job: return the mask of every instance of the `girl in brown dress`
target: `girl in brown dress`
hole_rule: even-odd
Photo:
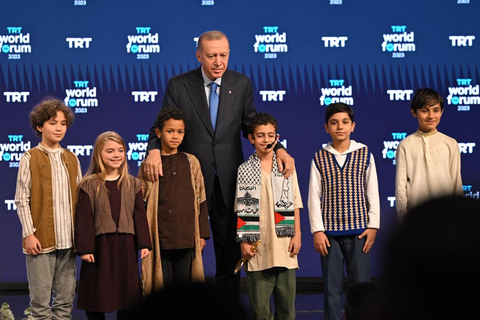
[[[86,311],[87,319],[105,319],[105,313],[117,311],[117,319],[132,319],[130,311],[134,309],[141,300],[141,286],[139,278],[138,257],[138,249],[142,259],[149,255],[151,248],[151,242],[145,212],[140,180],[128,174],[128,168],[126,162],[126,149],[124,140],[115,132],[106,132],[99,135],[95,142],[91,164],[87,173],[80,185],[76,219],[75,234],[77,254],[82,258],[79,292],[77,307]]]

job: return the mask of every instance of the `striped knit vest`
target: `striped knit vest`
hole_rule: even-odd
[[[360,234],[366,229],[368,221],[368,206],[366,196],[366,171],[369,165],[370,153],[367,147],[363,147],[348,154],[343,167],[340,167],[333,154],[323,149],[315,154],[315,164],[321,175],[322,194],[321,197],[321,207],[324,225],[326,234],[335,236],[345,235]]]

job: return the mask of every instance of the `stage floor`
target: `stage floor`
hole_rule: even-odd
[[[323,305],[323,294],[312,294],[297,294],[296,301],[296,320],[324,320]],[[22,319],[24,310],[29,306],[29,298],[27,294],[18,294],[16,295],[4,295],[0,296],[0,303],[7,302],[10,306],[10,308],[14,314],[16,320]],[[84,311],[75,308],[72,312],[73,319],[86,319]],[[245,294],[241,294],[241,301],[248,311],[248,296]],[[107,314],[106,319],[115,319],[115,313]]]

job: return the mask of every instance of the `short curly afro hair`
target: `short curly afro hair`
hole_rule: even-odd
[[[171,119],[178,120],[182,120],[185,125],[185,129],[187,126],[186,117],[184,112],[180,109],[178,107],[166,106],[161,108],[157,115],[156,123],[156,127],[161,131],[163,129],[165,122]]]

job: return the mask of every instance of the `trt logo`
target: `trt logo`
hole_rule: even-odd
[[[136,30],[138,34],[149,34],[151,29],[151,27],[136,27]]]
[[[30,92],[4,92],[4,96],[6,97],[6,102],[27,102],[27,98],[30,94]]]
[[[140,141],[148,142],[149,134],[138,134],[136,135],[139,142]]]
[[[69,145],[68,144],[67,149],[72,152],[77,156],[90,156],[92,151],[93,147],[92,145]]]
[[[262,97],[262,101],[283,101],[283,98],[286,93],[286,91],[284,90],[263,90],[259,92]]]
[[[92,40],[93,39],[89,37],[81,38],[69,37],[65,39],[68,42],[69,48],[89,48],[90,43]]]
[[[320,39],[324,42],[324,46],[327,47],[345,47],[345,44],[348,39],[348,37],[344,36],[338,36],[340,37],[334,36],[325,36]]]
[[[460,86],[467,86],[471,85],[472,79],[466,78],[468,79],[463,79],[459,78],[461,79],[457,79],[457,84]]]
[[[89,81],[73,81],[74,83],[75,88],[88,88],[88,85]]]
[[[401,133],[403,132],[399,132],[395,133],[392,133],[392,138],[396,140],[401,140],[405,138],[407,134],[405,132]]]
[[[402,25],[403,26],[396,25],[392,25],[391,28],[392,28],[392,32],[399,32],[397,33],[405,32],[406,30],[406,26]]]
[[[155,102],[155,98],[158,93],[157,91],[132,91],[132,96],[134,97],[134,101],[137,102]]]
[[[264,32],[267,33],[275,33],[277,32],[279,27],[277,26],[264,26],[263,29],[264,27]]]
[[[17,206],[15,204],[14,200],[5,199],[4,202],[7,207],[7,209],[8,211],[13,210],[17,210]]]
[[[476,143],[472,142],[468,143],[458,143],[460,152],[462,154],[471,154],[473,153],[473,149],[476,145]]]
[[[471,35],[469,36],[449,36],[449,38],[451,41],[453,47],[458,46],[473,46],[473,40],[475,40],[475,36]]]
[[[387,90],[387,94],[389,94],[389,97],[391,101],[403,101],[407,100],[408,102],[411,98],[412,93],[413,95],[413,90]]]
[[[8,135],[9,142],[22,142],[23,136],[24,135]]]
[[[22,27],[7,27],[7,30],[9,34],[20,34],[22,30]]]
[[[330,79],[329,82],[331,86],[340,87],[344,85],[345,80],[341,79]]]

